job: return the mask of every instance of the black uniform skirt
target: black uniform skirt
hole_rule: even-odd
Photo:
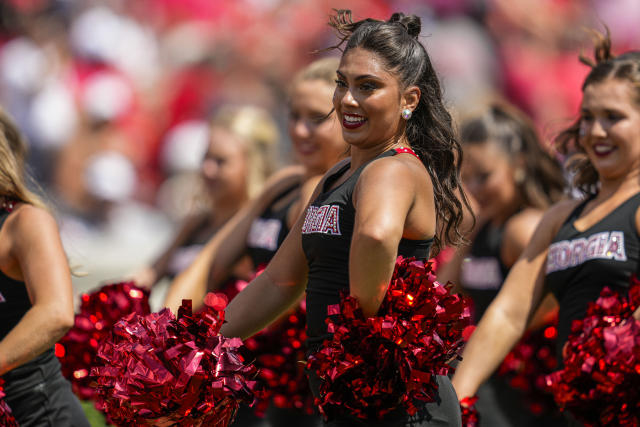
[[[71,390],[70,383],[62,376],[59,363],[53,351],[49,350],[37,358],[4,374],[2,377],[5,381],[4,388],[6,395],[4,399],[11,409],[14,416],[21,427],[69,426],[76,427],[90,427],[89,423],[78,400]]]
[[[338,419],[333,419],[323,425],[330,427],[449,427],[460,427],[462,423],[459,402],[455,391],[448,376],[436,376],[436,380],[438,385],[438,392],[435,402],[425,403],[419,412],[427,414],[425,418],[424,415],[420,420],[407,414],[405,410],[398,410],[390,413],[381,420],[363,420],[356,417],[344,416]],[[317,397],[321,380],[313,372],[307,371],[309,378],[311,389]]]

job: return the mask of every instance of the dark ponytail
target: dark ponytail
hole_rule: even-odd
[[[453,130],[452,119],[443,102],[441,85],[425,49],[418,39],[421,29],[421,19],[414,15],[407,16],[401,13],[394,13],[388,21],[381,21],[370,19],[353,22],[350,10],[338,10],[330,19],[329,25],[335,28],[340,40],[333,48],[340,48],[346,42],[343,53],[357,47],[376,53],[383,60],[390,71],[396,75],[403,87],[416,86],[421,90],[420,100],[406,126],[406,137],[411,147],[419,156],[431,177],[433,185],[438,227],[441,232],[436,235],[434,247],[435,253],[445,244],[457,244],[464,240],[460,229],[463,217],[463,203],[471,213],[468,202],[460,183],[459,168],[462,157],[462,150]]]

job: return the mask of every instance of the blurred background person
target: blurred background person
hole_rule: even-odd
[[[561,166],[547,151],[538,137],[533,123],[521,112],[514,107],[503,102],[491,102],[483,111],[466,119],[460,126],[460,136],[464,154],[461,175],[465,187],[476,202],[476,226],[470,237],[470,245],[460,249],[452,260],[439,271],[438,279],[444,282],[452,281],[459,290],[470,296],[473,302],[473,317],[476,324],[499,291],[509,271],[529,241],[545,209],[564,196],[565,183]],[[511,386],[502,378],[495,375],[478,392],[479,399],[477,404],[482,426],[534,426],[544,422],[546,426],[553,421],[533,414],[524,403],[524,396]],[[551,298],[541,316],[546,315],[553,310],[556,303]]]
[[[0,376],[4,382],[5,399],[20,426],[58,425],[77,426],[90,426],[78,401],[71,390],[71,386],[61,374],[60,366],[53,349],[55,343],[73,326],[74,320],[71,274],[54,219],[38,196],[28,189],[24,166],[26,147],[24,139],[10,117],[0,108]]]
[[[256,107],[245,106],[243,107],[223,107],[214,115],[209,128],[209,142],[203,157],[201,167],[202,191],[208,202],[199,207],[198,211],[188,216],[180,227],[174,239],[152,265],[134,274],[133,278],[139,286],[150,287],[166,275],[173,277],[191,263],[206,241],[230,219],[245,204],[260,191],[265,180],[275,170],[275,153],[280,136],[277,126],[265,111]],[[238,266],[237,276],[246,279],[250,273],[250,268]],[[178,141],[172,149],[176,152],[182,149]]]
[[[206,291],[224,291],[231,299],[240,289],[224,289],[223,285],[233,265],[244,255],[248,255],[256,272],[264,268],[272,258],[307,203],[310,196],[323,174],[349,151],[343,139],[340,126],[333,111],[332,97],[339,60],[335,58],[325,58],[314,61],[295,75],[291,84],[288,95],[290,113],[288,129],[292,144],[294,158],[300,166],[287,168],[277,173],[266,186],[265,191],[244,209],[237,214],[212,238],[190,267],[173,281],[164,304],[176,311],[183,298],[191,298],[195,308],[201,307]],[[266,423],[273,426],[286,426],[298,423],[311,426],[319,424],[319,416],[305,413],[306,408],[286,409],[273,405],[268,408]],[[265,420],[252,416],[249,409],[243,408],[233,426],[264,425]],[[258,347],[252,356],[258,355],[265,350]],[[304,317],[304,313],[296,309],[297,315]],[[306,381],[303,373],[301,380]],[[298,361],[292,361],[294,367]]]

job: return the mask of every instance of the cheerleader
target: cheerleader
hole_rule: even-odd
[[[330,21],[346,43],[337,73],[333,102],[345,141],[349,144],[351,156],[333,167],[318,184],[304,215],[300,217],[263,273],[251,282],[230,304],[226,312],[227,322],[221,331],[226,336],[247,337],[262,329],[295,303],[306,289],[308,350],[317,351],[328,335],[326,322],[328,306],[339,303],[341,290],[348,290],[359,302],[365,316],[375,315],[384,297],[393,272],[397,254],[428,260],[433,246],[436,251],[460,233],[463,209],[456,159],[460,158],[460,147],[454,135],[449,114],[443,106],[440,84],[425,49],[418,39],[421,25],[419,17],[394,14],[389,21],[366,20],[353,22],[349,11],[340,11]],[[434,402],[423,405],[429,417],[420,425],[437,426],[455,426],[461,423],[457,397],[447,376],[437,376],[438,388]],[[357,420],[346,414],[328,425],[402,426],[416,423],[400,408],[381,420]],[[318,392],[318,378],[311,374],[310,383],[314,394]]]
[[[584,317],[589,302],[594,302],[605,285],[623,294],[628,292],[630,276],[638,271],[640,252],[640,135],[640,52],[631,52],[615,57],[611,54],[609,36],[601,38],[595,49],[595,62],[580,58],[592,67],[582,86],[583,95],[579,119],[557,138],[562,153],[575,152],[568,165],[575,174],[574,185],[585,194],[584,200],[563,200],[547,210],[536,229],[530,242],[512,268],[499,293],[487,310],[467,346],[453,381],[459,397],[472,396],[496,368],[524,331],[529,320],[545,295],[551,291],[559,303],[558,344],[558,358],[570,332],[572,321]]]
[[[210,121],[209,134],[209,143],[201,165],[200,171],[206,198],[210,203],[210,208],[189,215],[180,226],[173,240],[150,266],[143,267],[131,277],[138,286],[149,288],[165,277],[173,278],[189,265],[210,237],[217,231],[253,197],[261,190],[263,183],[274,170],[274,154],[279,138],[277,126],[267,112],[254,106],[221,107]],[[238,267],[238,275],[246,276],[250,273],[241,263]]]
[[[4,111],[0,110],[0,375],[4,381],[5,400],[20,426],[90,426],[78,401],[72,392],[70,385],[61,375],[59,363],[52,347],[74,324],[73,296],[70,272],[55,221],[38,197],[27,189],[24,176],[25,142],[13,122]]]
[[[477,202],[478,227],[469,247],[457,254],[453,262],[443,269],[448,270],[459,267],[450,277],[445,276],[448,272],[440,271],[437,278],[444,282],[450,280],[461,288],[473,301],[475,324],[479,321],[486,309],[497,294],[510,269],[522,252],[532,235],[545,209],[563,196],[564,180],[560,165],[543,149],[533,125],[526,116],[507,104],[494,102],[482,113],[463,122],[459,131],[464,154],[461,175],[465,187]],[[488,427],[539,425],[541,420],[526,409],[519,394],[499,377],[494,376],[479,390],[477,408],[480,414],[480,424]],[[549,304],[553,310],[552,299]]]
[[[194,307],[199,308],[207,291],[222,291],[232,298],[240,290],[233,285],[243,282],[226,282],[233,266],[243,255],[249,255],[255,270],[261,270],[271,259],[305,206],[313,190],[324,173],[345,155],[348,149],[342,138],[340,126],[332,112],[332,97],[336,69],[339,62],[337,58],[325,58],[313,62],[295,75],[289,90],[289,107],[290,115],[288,128],[294,154],[299,166],[287,168],[275,174],[265,186],[265,190],[229,221],[209,242],[190,266],[174,280],[164,304],[176,310],[183,298],[191,298],[194,302]],[[302,408],[288,410],[271,405],[267,412],[267,422],[273,426],[286,426],[299,423],[310,426],[318,423],[318,415],[307,415]],[[262,419],[252,416],[243,406],[234,424],[238,426],[262,425]],[[289,360],[290,365],[299,366],[298,360]]]

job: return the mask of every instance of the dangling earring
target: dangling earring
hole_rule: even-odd
[[[403,108],[401,115],[403,119],[408,120],[410,119],[412,115],[412,111],[410,109],[406,108],[404,110]]]
[[[526,173],[524,169],[519,167],[514,172],[514,179],[515,183],[519,185],[523,184],[526,178]]]

